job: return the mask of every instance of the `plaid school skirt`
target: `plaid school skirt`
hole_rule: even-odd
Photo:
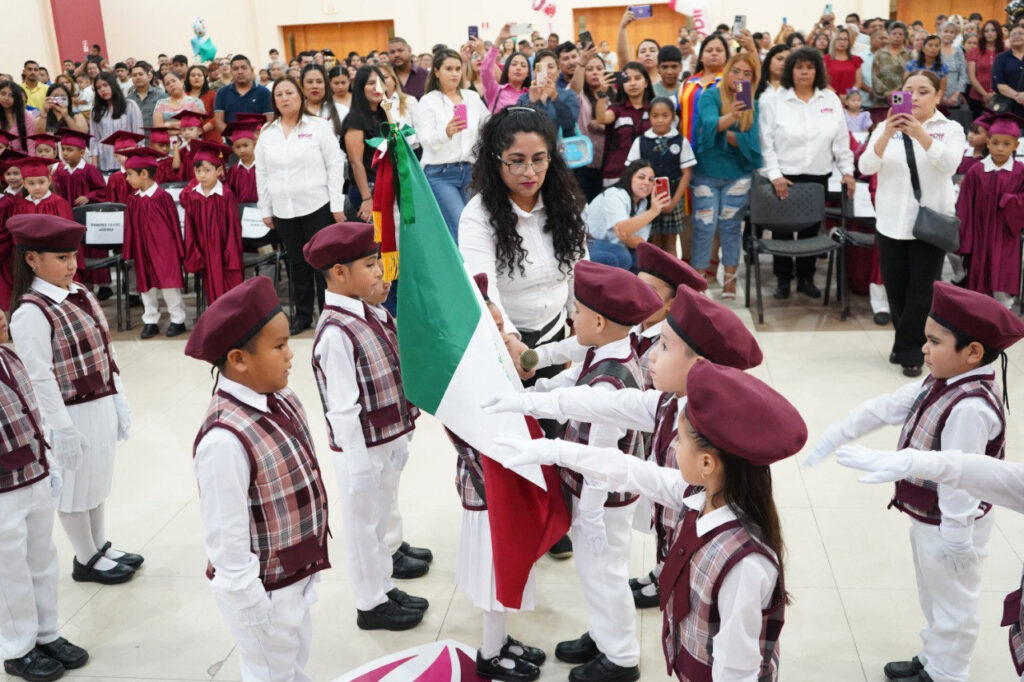
[[[686,225],[686,208],[683,201],[680,201],[672,212],[668,214],[660,214],[651,224],[651,234],[679,234],[683,232]]]

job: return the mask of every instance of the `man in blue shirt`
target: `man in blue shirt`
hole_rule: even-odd
[[[254,82],[254,73],[249,59],[242,55],[235,55],[231,60],[230,66],[233,84],[217,89],[214,107],[214,121],[218,131],[223,131],[227,124],[235,121],[237,113],[257,113],[265,115],[268,122],[272,120],[273,114],[270,90]]]

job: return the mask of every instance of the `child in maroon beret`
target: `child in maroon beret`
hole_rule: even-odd
[[[1006,397],[1006,362],[1004,351],[1024,336],[1024,322],[993,298],[939,281],[934,285],[932,309],[925,326],[924,359],[930,375],[893,393],[879,396],[854,409],[842,420],[827,429],[806,462],[816,465],[840,446],[887,425],[902,425],[898,449],[921,451],[956,451],[1004,459],[1006,423],[1003,407]],[[924,646],[912,660],[892,662],[884,666],[887,677],[911,680],[968,679],[970,660],[977,635],[982,562],[993,525],[992,505],[965,491],[910,474],[898,481],[890,505],[910,516],[912,545],[920,602],[931,605],[921,634]],[[991,363],[1003,356],[1003,388],[1000,392]]]

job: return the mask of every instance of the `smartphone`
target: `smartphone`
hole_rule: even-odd
[[[468,28],[468,37],[471,39],[479,37],[479,27],[475,25],[470,25]]]
[[[532,26],[530,23],[526,23],[518,22],[520,23],[515,23],[510,26],[510,34],[516,36],[520,36],[529,35],[532,30]]]
[[[615,85],[617,89],[622,89],[626,81],[626,77],[624,71],[615,72]]]
[[[742,102],[747,110],[752,109],[752,94],[751,82],[746,80],[736,80],[735,85],[736,97],[737,101]]]
[[[648,18],[652,18],[652,6],[648,4],[646,5],[635,5],[628,8],[633,14],[635,19]]]
[[[833,4],[829,3],[825,5],[824,15],[832,15],[833,13]]]
[[[904,91],[896,91],[891,93],[890,98],[891,114],[912,114],[912,93]]]
[[[732,31],[735,36],[746,29],[747,21],[746,15],[735,15]]]
[[[468,123],[467,114],[467,108],[465,104],[455,104],[454,107],[454,116],[459,119],[463,121],[464,123]]]
[[[547,82],[547,71],[543,71],[537,70],[535,74],[534,82],[541,87],[545,86]]]
[[[655,186],[654,193],[655,195],[668,194],[670,193],[670,185],[668,177],[655,177]]]
[[[591,33],[588,31],[583,31],[579,33],[579,40],[581,45],[585,48],[590,45],[593,45],[594,43]]]
[[[782,21],[783,25],[788,25],[788,22],[787,17],[783,16]]]

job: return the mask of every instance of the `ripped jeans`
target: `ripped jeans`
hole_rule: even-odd
[[[727,267],[738,267],[742,237],[742,224],[749,202],[752,177],[748,175],[734,180],[730,180],[694,174],[690,184],[692,195],[692,220],[693,228],[691,265],[698,270],[706,270],[710,265],[712,241],[717,228],[722,252],[721,263]]]

